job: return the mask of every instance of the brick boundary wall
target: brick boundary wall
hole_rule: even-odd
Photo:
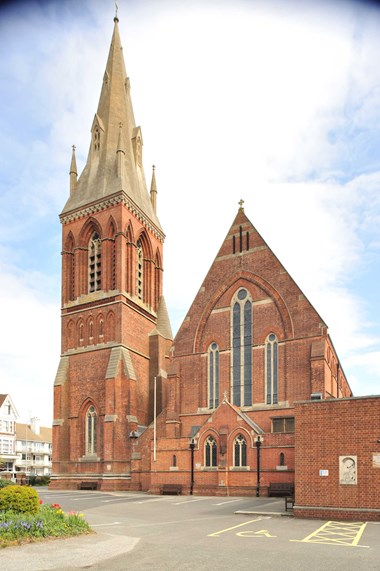
[[[301,518],[309,518],[347,520],[365,520],[380,521],[380,396],[375,396],[313,401],[302,401],[295,404],[295,497],[294,516]],[[352,481],[345,482],[341,464],[348,457],[353,459],[355,464]]]

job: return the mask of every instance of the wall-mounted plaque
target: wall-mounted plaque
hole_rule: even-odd
[[[345,485],[353,485],[357,484],[357,456],[339,456],[339,472],[340,484]]]

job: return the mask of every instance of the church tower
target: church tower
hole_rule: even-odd
[[[62,227],[62,336],[61,357],[54,385],[53,472],[51,488],[73,488],[87,480],[95,481],[100,489],[128,489],[131,485],[130,476],[133,440],[130,436],[140,432],[153,420],[153,386],[157,391],[157,403],[161,403],[161,389],[172,338],[168,315],[162,292],[164,235],[156,213],[157,190],[154,170],[149,194],[147,189],[142,161],[142,132],[135,122],[130,94],[130,83],[126,73],[117,20],[115,16],[113,33],[97,111],[92,122],[90,147],[86,164],[79,179],[74,146],[70,169],[70,195],[60,216]]]

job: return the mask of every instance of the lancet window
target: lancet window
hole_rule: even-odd
[[[243,467],[247,466],[247,446],[245,438],[240,434],[234,439],[234,467]]]
[[[142,244],[140,238],[137,242],[136,263],[136,292],[139,299],[143,300],[143,296],[144,274],[144,256]]]
[[[95,407],[92,405],[90,405],[87,411],[86,416],[86,454],[96,454],[97,434],[97,415]]]
[[[278,404],[278,341],[275,334],[271,333],[267,338],[265,348],[265,367],[266,389],[266,404]]]
[[[208,407],[211,409],[217,408],[219,404],[219,350],[218,346],[215,342],[210,345],[208,352]]]
[[[216,439],[209,435],[205,441],[205,466],[208,467],[216,467],[217,465],[217,448]]]
[[[240,406],[248,406],[252,404],[252,302],[249,294],[246,289],[239,289],[233,300],[231,321],[232,327],[232,373],[231,377],[232,389],[232,396],[233,404]]]
[[[91,238],[89,243],[88,254],[88,285],[89,293],[100,290],[101,288],[101,241],[99,235],[95,231]]]

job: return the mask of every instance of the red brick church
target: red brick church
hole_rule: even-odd
[[[53,458],[52,488],[70,489],[95,484],[100,490],[143,490],[158,494],[164,485],[177,486],[183,493],[226,495],[267,495],[270,483],[295,483],[297,448],[295,425],[298,403],[309,403],[308,427],[302,429],[311,446],[332,416],[318,405],[328,402],[355,402],[325,323],[246,216],[242,200],[225,238],[174,340],[163,294],[163,245],[165,236],[157,215],[157,191],[154,171],[148,192],[142,161],[142,134],[135,122],[116,17],[115,25],[98,106],[93,122],[88,160],[79,178],[74,149],[70,169],[70,195],[60,217],[62,225],[62,339],[61,356],[54,387]],[[299,450],[299,465],[306,475],[309,464],[304,445]],[[336,456],[317,465],[321,468],[338,463]],[[346,449],[341,452],[354,458],[354,451]],[[311,497],[309,514],[317,500]],[[380,400],[372,400],[378,411]]]

